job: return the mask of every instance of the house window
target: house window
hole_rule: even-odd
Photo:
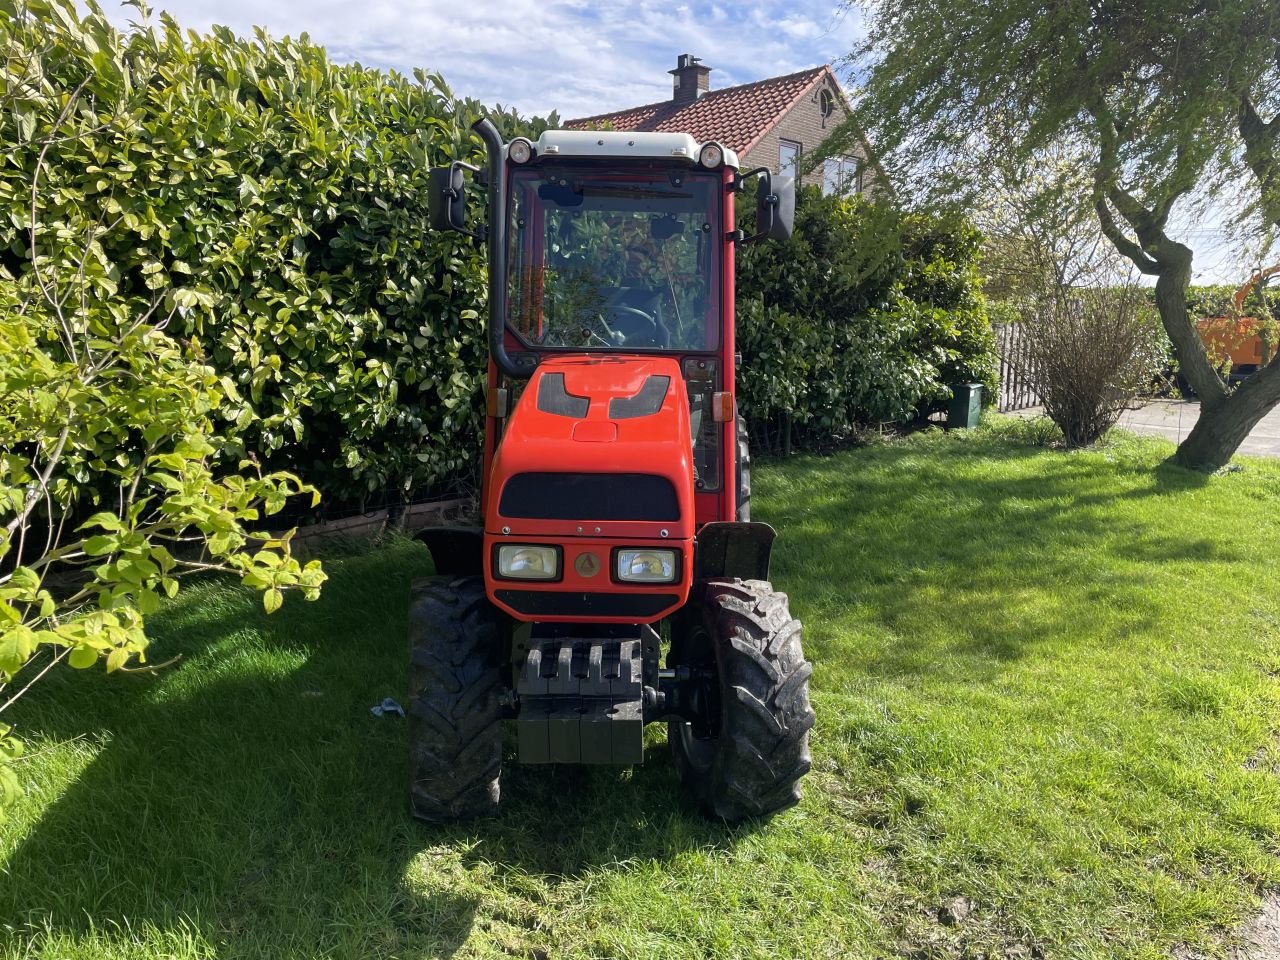
[[[801,151],[801,144],[797,142],[788,140],[779,140],[779,172],[795,176]]]
[[[825,161],[823,191],[825,195],[837,194],[848,195],[859,193],[863,190],[863,173],[861,161],[855,157],[844,156],[830,158]]]

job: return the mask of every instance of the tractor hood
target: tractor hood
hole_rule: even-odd
[[[492,466],[485,513],[487,533],[687,540],[694,536],[692,451],[688,394],[677,361],[671,357],[615,356],[561,356],[541,362],[530,379],[508,421]]]

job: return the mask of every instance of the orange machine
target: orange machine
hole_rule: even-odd
[[[1280,263],[1256,272],[1233,296],[1231,316],[1202,317],[1196,324],[1214,366],[1225,368],[1229,360],[1231,375],[1244,376],[1255,371],[1270,361],[1275,351],[1265,343],[1263,323],[1259,318],[1244,315],[1244,303],[1249,294],[1259,283],[1280,272]]]

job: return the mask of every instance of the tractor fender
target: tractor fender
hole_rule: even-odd
[[[425,543],[430,552],[436,574],[444,576],[479,576],[484,574],[483,553],[483,528],[476,526],[441,526],[424,528],[415,534],[414,538]]]
[[[745,580],[769,580],[769,573],[772,547],[777,533],[768,523],[732,521],[707,523],[697,531],[695,542],[695,583],[710,579],[739,578]]]

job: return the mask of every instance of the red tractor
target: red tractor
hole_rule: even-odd
[[[734,254],[740,242],[790,236],[795,184],[762,168],[741,174],[733,151],[683,134],[553,131],[505,143],[489,120],[474,128],[487,147],[487,170],[457,163],[430,171],[430,225],[486,239],[489,259],[489,347],[481,528],[437,528],[423,532],[438,576],[416,583],[411,609],[412,689],[410,724],[413,810],[422,820],[441,821],[493,814],[498,803],[505,720],[513,723],[518,760],[525,763],[632,764],[643,762],[643,725],[666,720],[677,773],[708,814],[731,822],[768,815],[794,804],[810,761],[808,734],[814,720],[799,624],[768,580],[774,529],[749,519],[749,462],[745,426],[735,409]],[[487,190],[487,225],[471,231],[466,224],[467,169]],[[757,177],[757,235],[735,229],[735,197]]]

